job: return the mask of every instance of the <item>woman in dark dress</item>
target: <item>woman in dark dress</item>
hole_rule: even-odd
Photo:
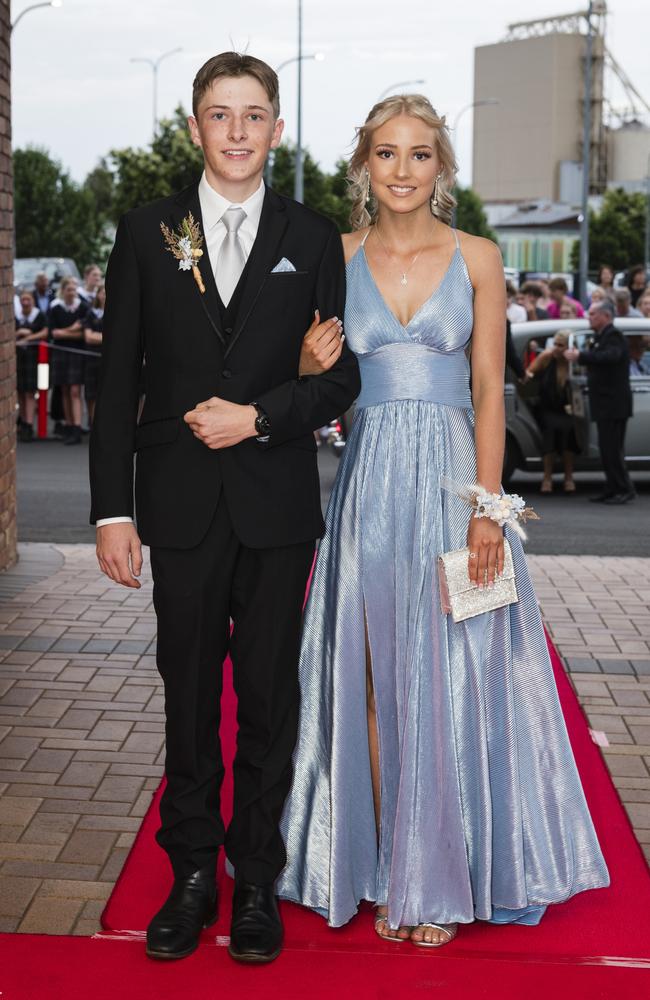
[[[562,456],[564,472],[564,493],[574,493],[576,489],[573,477],[574,457],[579,450],[575,434],[571,403],[568,363],[563,356],[569,342],[566,332],[557,331],[553,339],[553,345],[538,356],[527,369],[527,375],[538,377],[540,389],[539,418],[543,434],[543,451],[544,473],[540,492],[551,493],[553,489],[552,473],[556,454]]]
[[[20,423],[18,433],[19,440],[25,442],[33,440],[33,424],[35,409],[35,394],[37,390],[37,348],[34,343],[47,338],[47,324],[45,316],[37,307],[31,292],[23,291],[19,297],[19,307],[15,314],[16,332],[16,365]]]
[[[50,311],[49,321],[51,342],[55,345],[51,353],[51,385],[61,385],[65,420],[64,437],[64,444],[81,444],[81,418],[82,406],[81,389],[84,382],[84,353],[85,348],[84,333],[88,306],[78,295],[76,279],[65,277],[61,283],[59,297],[53,301]],[[59,347],[73,350],[58,350]]]
[[[97,394],[99,374],[101,359],[103,319],[106,295],[104,285],[100,283],[98,287],[85,321],[84,338],[87,351],[93,352],[94,357],[86,357],[85,370],[85,398],[90,422],[92,425]]]

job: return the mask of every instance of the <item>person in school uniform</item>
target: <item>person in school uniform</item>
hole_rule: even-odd
[[[98,387],[99,375],[101,360],[103,321],[106,294],[104,285],[100,284],[96,289],[96,293],[85,320],[84,337],[86,350],[93,353],[93,357],[86,357],[84,376],[84,390],[90,425],[93,420]]]
[[[79,296],[90,306],[95,298],[97,291],[103,280],[102,272],[97,264],[91,264],[84,268],[84,275],[83,284],[79,287],[78,292]]]
[[[33,424],[35,409],[35,394],[37,390],[37,350],[34,343],[47,338],[47,319],[36,305],[32,293],[24,290],[18,297],[18,306],[15,310],[17,391],[19,404],[19,416],[18,439],[24,442],[33,440]]]
[[[88,308],[87,304],[79,297],[76,279],[68,277],[61,282],[59,297],[52,302],[49,315],[50,339],[54,347],[51,353],[50,371],[51,375],[50,381],[53,386],[61,386],[65,423],[63,434],[65,444],[80,444],[82,439],[81,424],[82,399],[81,390],[84,380],[84,331]]]

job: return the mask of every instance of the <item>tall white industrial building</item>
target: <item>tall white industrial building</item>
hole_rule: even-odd
[[[509,25],[505,40],[475,48],[474,70],[473,187],[485,203],[491,223],[497,228],[508,265],[528,270],[568,270],[570,250],[577,233],[582,184],[584,74],[586,51],[586,11]],[[606,46],[606,3],[594,4],[591,79],[590,193],[596,203],[608,187],[622,187],[629,191],[647,191],[650,168],[650,108]],[[610,80],[625,94],[626,108],[615,111],[606,89]]]

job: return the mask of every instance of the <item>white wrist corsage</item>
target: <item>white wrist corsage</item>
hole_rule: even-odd
[[[455,493],[467,502],[474,511],[474,517],[479,518],[485,517],[495,521],[501,527],[508,527],[514,530],[525,541],[526,534],[522,526],[527,520],[538,520],[539,518],[532,507],[528,507],[522,497],[517,494],[498,494],[489,492],[479,484],[466,485],[457,483],[443,476],[440,483],[443,488]]]

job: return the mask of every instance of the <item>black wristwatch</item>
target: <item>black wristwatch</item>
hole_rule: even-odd
[[[258,437],[266,437],[270,435],[271,427],[270,420],[267,413],[258,403],[253,401],[251,404],[256,410],[258,415],[255,421],[255,429]]]

